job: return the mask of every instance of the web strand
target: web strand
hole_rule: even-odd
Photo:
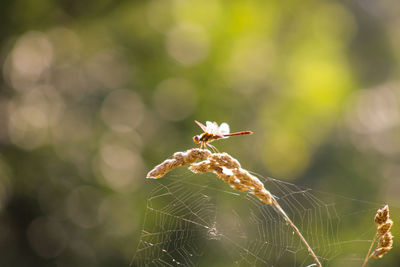
[[[200,266],[213,259],[222,264],[229,264],[239,266],[308,266],[314,262],[297,236],[293,234],[293,229],[287,223],[272,207],[261,202],[253,195],[248,193],[240,193],[229,189],[212,175],[195,175],[187,172],[183,175],[169,176],[161,180],[154,181],[155,187],[148,199],[146,215],[141,237],[132,264],[136,266]],[[376,204],[322,193],[270,178],[258,177],[277,199],[279,204],[298,227],[320,259],[323,267],[332,262],[345,262],[354,261],[361,262],[370,242],[368,229],[352,233],[352,239],[345,239],[343,234],[348,228],[355,215],[359,218],[367,217],[376,210]],[[347,251],[354,251],[351,257],[339,257]]]

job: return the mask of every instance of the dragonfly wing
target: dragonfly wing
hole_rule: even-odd
[[[216,129],[214,124],[210,121],[206,121],[206,132],[209,133],[213,134],[217,132],[215,131],[218,129]]]
[[[214,132],[213,133],[217,135],[219,135],[220,134],[219,127],[217,123],[217,122],[214,121],[213,124],[213,128]]]
[[[230,128],[228,124],[224,122],[225,123],[222,123],[219,127],[219,133],[223,135],[228,134],[229,134],[230,130]]]
[[[207,130],[206,126],[205,126],[201,123],[199,121],[195,120],[195,123],[205,132],[207,132]]]

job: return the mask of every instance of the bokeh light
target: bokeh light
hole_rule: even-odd
[[[27,230],[27,235],[30,243],[33,248],[37,254],[44,258],[49,259],[57,257],[65,249],[68,242],[68,237],[66,232],[63,228],[61,224],[55,221],[48,218],[42,217],[34,220],[29,226]]]
[[[216,147],[237,157],[247,169],[293,183],[359,199],[399,205],[400,105],[400,84],[398,72],[400,65],[399,3],[395,1],[309,2],[233,1],[205,0],[100,1],[85,5],[78,1],[66,3],[45,0],[39,3],[16,0],[5,3],[1,10],[0,68],[0,248],[2,252],[0,266],[129,266],[142,229],[146,200],[153,184],[146,183],[145,175],[149,169],[174,153],[194,147],[192,136],[202,132],[193,120],[228,122],[233,130],[254,130],[254,135],[218,141]],[[382,261],[384,266],[394,266],[399,254],[394,253]],[[234,225],[234,217],[221,219]],[[205,257],[204,262],[210,265],[213,260]]]
[[[169,79],[161,82],[157,87],[157,89],[154,94],[154,104],[155,108],[161,116],[168,120],[175,121],[183,120],[189,116],[195,110],[196,106],[196,91],[193,85],[192,85],[187,81],[182,79],[178,79]]]
[[[205,32],[200,26],[193,24],[183,24],[177,26],[169,31],[167,35],[166,44],[166,48],[170,56],[177,61],[182,64],[186,66],[191,66],[199,63],[204,60],[207,54],[208,46],[208,40],[207,36]]]
[[[6,76],[9,78],[12,85],[15,89],[20,90],[28,89],[32,83],[36,83],[50,66],[53,60],[53,47],[50,41],[46,35],[40,32],[28,32],[19,38],[9,56]]]
[[[117,90],[111,92],[107,97],[102,105],[101,110],[101,115],[103,120],[107,125],[107,126],[116,131],[129,131],[134,129],[141,121],[143,117],[144,113],[144,107],[139,97],[134,93],[129,90]]]

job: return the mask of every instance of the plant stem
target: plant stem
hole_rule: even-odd
[[[318,266],[322,266],[318,258],[306,240],[299,230],[291,220],[279,204],[275,198],[272,198],[272,206],[282,215],[285,220],[293,229],[296,233],[307,248],[307,249],[309,253],[313,258],[315,262]]]
[[[376,233],[372,241],[367,254],[364,260],[362,267],[365,267],[370,257],[370,253],[373,246],[375,242],[377,237],[378,237],[378,233]]]

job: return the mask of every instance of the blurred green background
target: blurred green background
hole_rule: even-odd
[[[400,201],[400,15],[400,1],[235,1],[209,0],[97,1],[3,0],[0,11],[0,266],[128,266],[138,243],[151,183],[145,181],[145,175],[151,168],[176,152],[193,147],[192,136],[202,132],[192,120],[228,122],[232,131],[253,130],[255,135],[232,138],[215,143],[219,150],[228,152],[239,160],[246,169],[308,187],[357,199],[390,204],[398,213]],[[399,249],[377,261],[370,262],[375,266],[395,266],[400,264]],[[366,230],[372,238],[375,226],[367,225]]]

